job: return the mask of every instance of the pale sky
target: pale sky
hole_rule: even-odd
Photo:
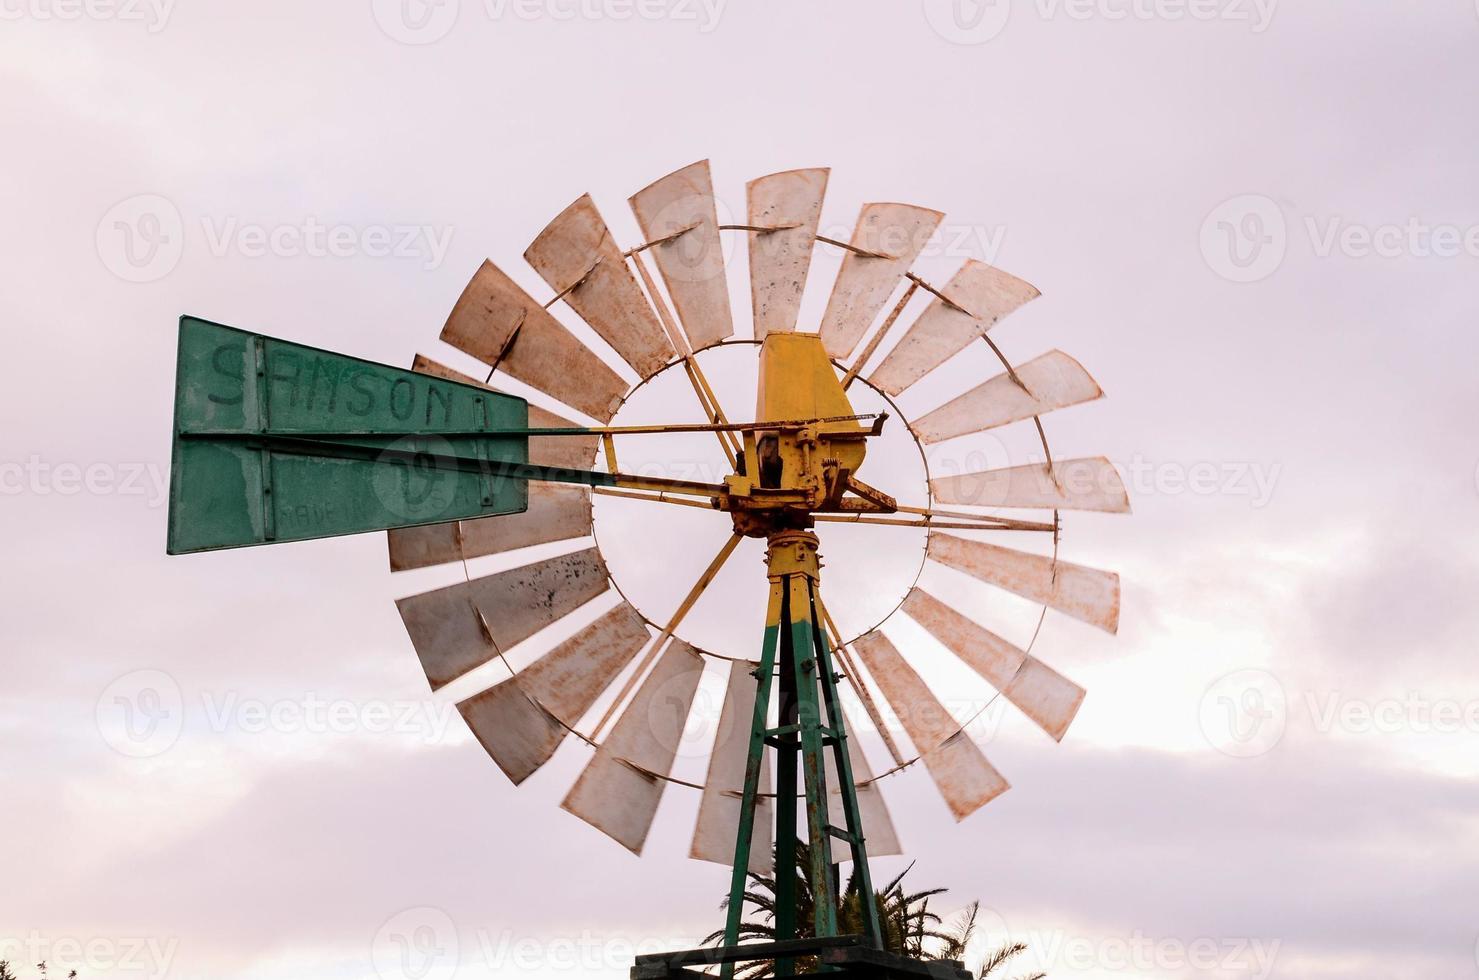
[[[496,665],[431,696],[392,600],[461,578],[459,568],[389,574],[382,534],[170,559],[164,553],[176,319],[184,313],[397,365],[422,352],[470,368],[436,336],[457,295],[484,257],[501,264],[541,301],[552,294],[520,257],[547,220],[589,191],[625,247],[641,241],[625,198],[666,172],[709,158],[723,221],[743,218],[745,181],[780,169],[832,167],[822,229],[845,238],[862,202],[904,200],[948,215],[915,270],[939,284],[968,256],[992,261],[1044,293],[992,332],[1014,360],[1059,347],[1082,361],[1109,397],[1045,419],[1056,456],[1108,455],[1126,475],[1134,516],[1067,514],[1062,557],[1122,573],[1125,602],[1117,637],[1050,613],[1033,651],[1090,692],[1062,745],[996,701],[970,731],[1014,788],[957,825],[918,765],[882,782],[918,887],[949,886],[942,912],[981,899],[989,945],[1016,938],[1054,979],[1479,978],[1479,737],[1476,315],[1479,11],[1472,0],[1023,0],[797,4],[682,0],[413,0],[235,4],[197,0],[0,0],[2,324],[11,366],[0,389],[0,530],[7,545],[0,602],[0,757],[12,800],[0,822],[0,958],[135,980],[625,977],[632,952],[685,946],[720,924],[728,870],[685,858],[698,794],[671,787],[640,860],[557,806],[590,753],[576,744],[515,789],[472,739],[452,704],[502,675]],[[664,617],[725,537],[723,517],[601,502],[596,533],[617,578],[649,616]],[[869,627],[913,580],[922,536],[824,531],[834,611],[852,629]],[[748,542],[695,611],[688,637],[726,655],[755,656],[764,612],[759,545]],[[916,625],[892,634],[963,716],[985,701]],[[997,370],[980,346],[900,401],[906,415],[930,408]],[[925,581],[958,604],[987,603],[1008,636],[1036,618],[954,573],[927,569]],[[931,460],[1028,463],[1034,446],[1017,433],[945,443]],[[691,472],[715,464],[708,439],[624,447],[626,460]],[[908,443],[881,446],[862,477],[904,498],[920,490]],[[690,394],[670,375],[621,416],[700,421]],[[753,378],[716,360],[712,369],[732,416],[751,411]],[[814,329],[839,257],[819,248],[801,322]],[[745,249],[737,237],[726,269],[741,335],[750,327]],[[486,560],[475,574],[590,545],[588,539]],[[674,771],[703,778],[702,723]],[[514,652],[531,661],[569,622]],[[874,880],[905,866],[882,857]]]

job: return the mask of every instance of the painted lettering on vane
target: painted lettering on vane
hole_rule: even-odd
[[[244,379],[243,368],[245,349],[242,345],[222,344],[215,349],[212,355],[212,367],[216,373],[232,382],[227,390],[234,391],[235,395],[218,395],[214,393],[208,393],[209,401],[224,405],[234,405],[241,404],[243,400],[242,392]]]
[[[401,376],[389,377],[372,366],[323,355],[305,354],[295,350],[270,350],[267,369],[270,402],[276,407],[332,416],[342,412],[362,419],[382,409],[399,422],[413,422],[430,427],[452,424],[456,391],[433,380]],[[208,399],[220,405],[235,405],[243,402],[245,347],[228,343],[215,347],[211,362],[215,375],[227,382],[220,387],[225,393],[209,392]]]

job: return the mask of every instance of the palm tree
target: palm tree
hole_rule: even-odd
[[[947,930],[940,916],[928,908],[930,899],[947,891],[942,887],[907,893],[902,882],[913,866],[913,862],[872,897],[878,912],[884,950],[919,959],[962,959],[976,929],[979,902],[974,902],[961,911]],[[759,914],[754,918],[740,922],[739,942],[775,942],[776,883],[773,876],[750,872],[744,898]],[[808,875],[809,849],[806,843],[797,841],[795,874],[796,938],[811,938],[814,900]],[[839,934],[861,934],[865,931],[860,880],[855,868],[841,894],[837,916]],[[1026,945],[1018,943],[1004,945],[986,958],[977,974],[980,980],[986,980],[1011,959],[1026,950]],[[735,975],[743,980],[774,976],[774,960],[755,960],[739,968]],[[816,957],[799,957],[794,961],[797,972],[815,971]],[[703,943],[722,943],[725,935],[722,929],[705,936]],[[1043,973],[1018,980],[1043,980]],[[727,897],[720,908],[729,907]]]

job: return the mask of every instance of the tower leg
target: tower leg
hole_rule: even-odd
[[[866,851],[865,840],[847,739],[846,720],[838,698],[837,675],[834,670],[829,642],[817,619],[814,584],[809,583],[808,596],[813,612],[813,641],[818,667],[817,672],[828,722],[833,734],[834,767],[838,778],[845,833],[850,846],[853,862],[853,873],[857,876],[865,935],[876,948],[882,948],[882,934]],[[829,828],[829,832],[835,832],[837,828]]]
[[[725,931],[725,946],[737,946],[739,927],[742,920],[744,894],[751,854],[755,816],[760,790],[760,777],[766,741],[767,715],[775,669],[777,647],[781,633],[780,624],[785,598],[784,585],[772,582],[760,663],[757,669],[757,687],[750,730],[750,736]],[[732,976],[733,964],[728,962],[722,970],[725,977]]]

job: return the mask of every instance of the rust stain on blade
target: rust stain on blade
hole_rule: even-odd
[[[590,491],[586,487],[531,481],[528,487],[528,508],[521,513],[480,518],[446,524],[392,530],[387,532],[392,570],[399,571],[489,555],[534,545],[590,535],[593,527]]]
[[[1055,461],[1050,468],[1045,462],[938,478],[929,482],[934,498],[939,503],[990,507],[1063,509],[1127,514],[1130,510],[1128,495],[1117,469],[1104,456]]]
[[[598,697],[650,638],[644,620],[632,606],[624,601],[556,647],[520,673],[458,704],[458,709],[484,749],[513,783],[518,784],[549,760],[569,732],[590,709]]]
[[[741,801],[750,740],[750,727],[758,681],[752,674],[753,664],[743,661],[732,661],[729,676],[690,850],[690,857],[732,867],[740,817]],[[748,868],[755,873],[768,873],[772,867],[772,799],[763,795],[757,802]],[[762,755],[760,790],[762,794],[771,792],[769,751]]]
[[[1085,695],[1084,689],[1063,677],[1034,657],[945,604],[917,586],[909,593],[902,607],[905,612],[999,691],[1013,704],[1056,740],[1060,742],[1078,710]]]
[[[1002,318],[1041,294],[1032,285],[986,263],[969,258],[942,291],[957,305],[953,306],[936,297],[874,371],[869,380],[889,394],[896,396],[980,337]]]
[[[593,526],[590,490],[582,486],[537,482],[529,484],[529,508],[521,514],[477,519],[463,522],[462,534],[464,546],[469,556],[487,555],[543,543],[591,535]]]
[[[563,300],[583,318],[643,379],[648,379],[677,355],[654,312],[626,264],[624,257],[589,194],[580,197],[552,221],[523,254],[527,261]]]
[[[881,790],[872,780],[875,776],[850,725],[846,742],[855,783],[855,793],[869,857],[900,855],[903,851]],[[828,750],[825,754],[829,820],[834,827],[845,827],[845,817],[841,805],[840,779],[832,753]],[[835,860],[848,860],[850,852],[845,848],[838,846],[834,853]]]
[[[437,690],[577,608],[607,589],[608,572],[596,548],[587,549],[398,600],[397,606],[432,689]]]
[[[1102,390],[1077,361],[1056,349],[1018,366],[1015,371],[1026,390],[1005,373],[996,376],[916,420],[911,427],[922,442],[929,444],[996,427],[1102,397]]]
[[[1025,598],[1038,602],[1111,633],[1117,632],[1120,601],[1120,582],[1117,574],[983,542],[969,540],[941,532],[931,532],[927,548],[929,558]]]
[[[748,221],[751,226],[784,229],[766,232],[748,232],[754,337],[761,340],[770,333],[794,331],[814,249],[814,242],[829,174],[827,167],[782,172],[758,178],[747,185]]]
[[[971,739],[959,730],[959,725],[885,635],[877,629],[856,640],[853,646],[920,753],[932,778],[956,820],[961,820],[1010,787]]]
[[[850,244],[873,255],[865,256],[850,252],[845,255],[821,322],[820,332],[829,356],[843,360],[851,354],[942,219],[943,213],[916,206],[894,203],[871,203],[862,208]]]
[[[523,382],[596,419],[607,423],[613,416],[628,388],[624,380],[491,261],[485,261],[458,299],[440,335],[444,341]]]
[[[647,242],[661,242],[650,249],[681,323],[695,351],[732,336],[733,328],[725,266],[709,163],[706,159],[671,173],[633,195],[629,201]]]
[[[704,666],[700,654],[686,643],[674,639],[560,805],[637,854],[642,851],[666,782],[650,774],[669,775]]]

